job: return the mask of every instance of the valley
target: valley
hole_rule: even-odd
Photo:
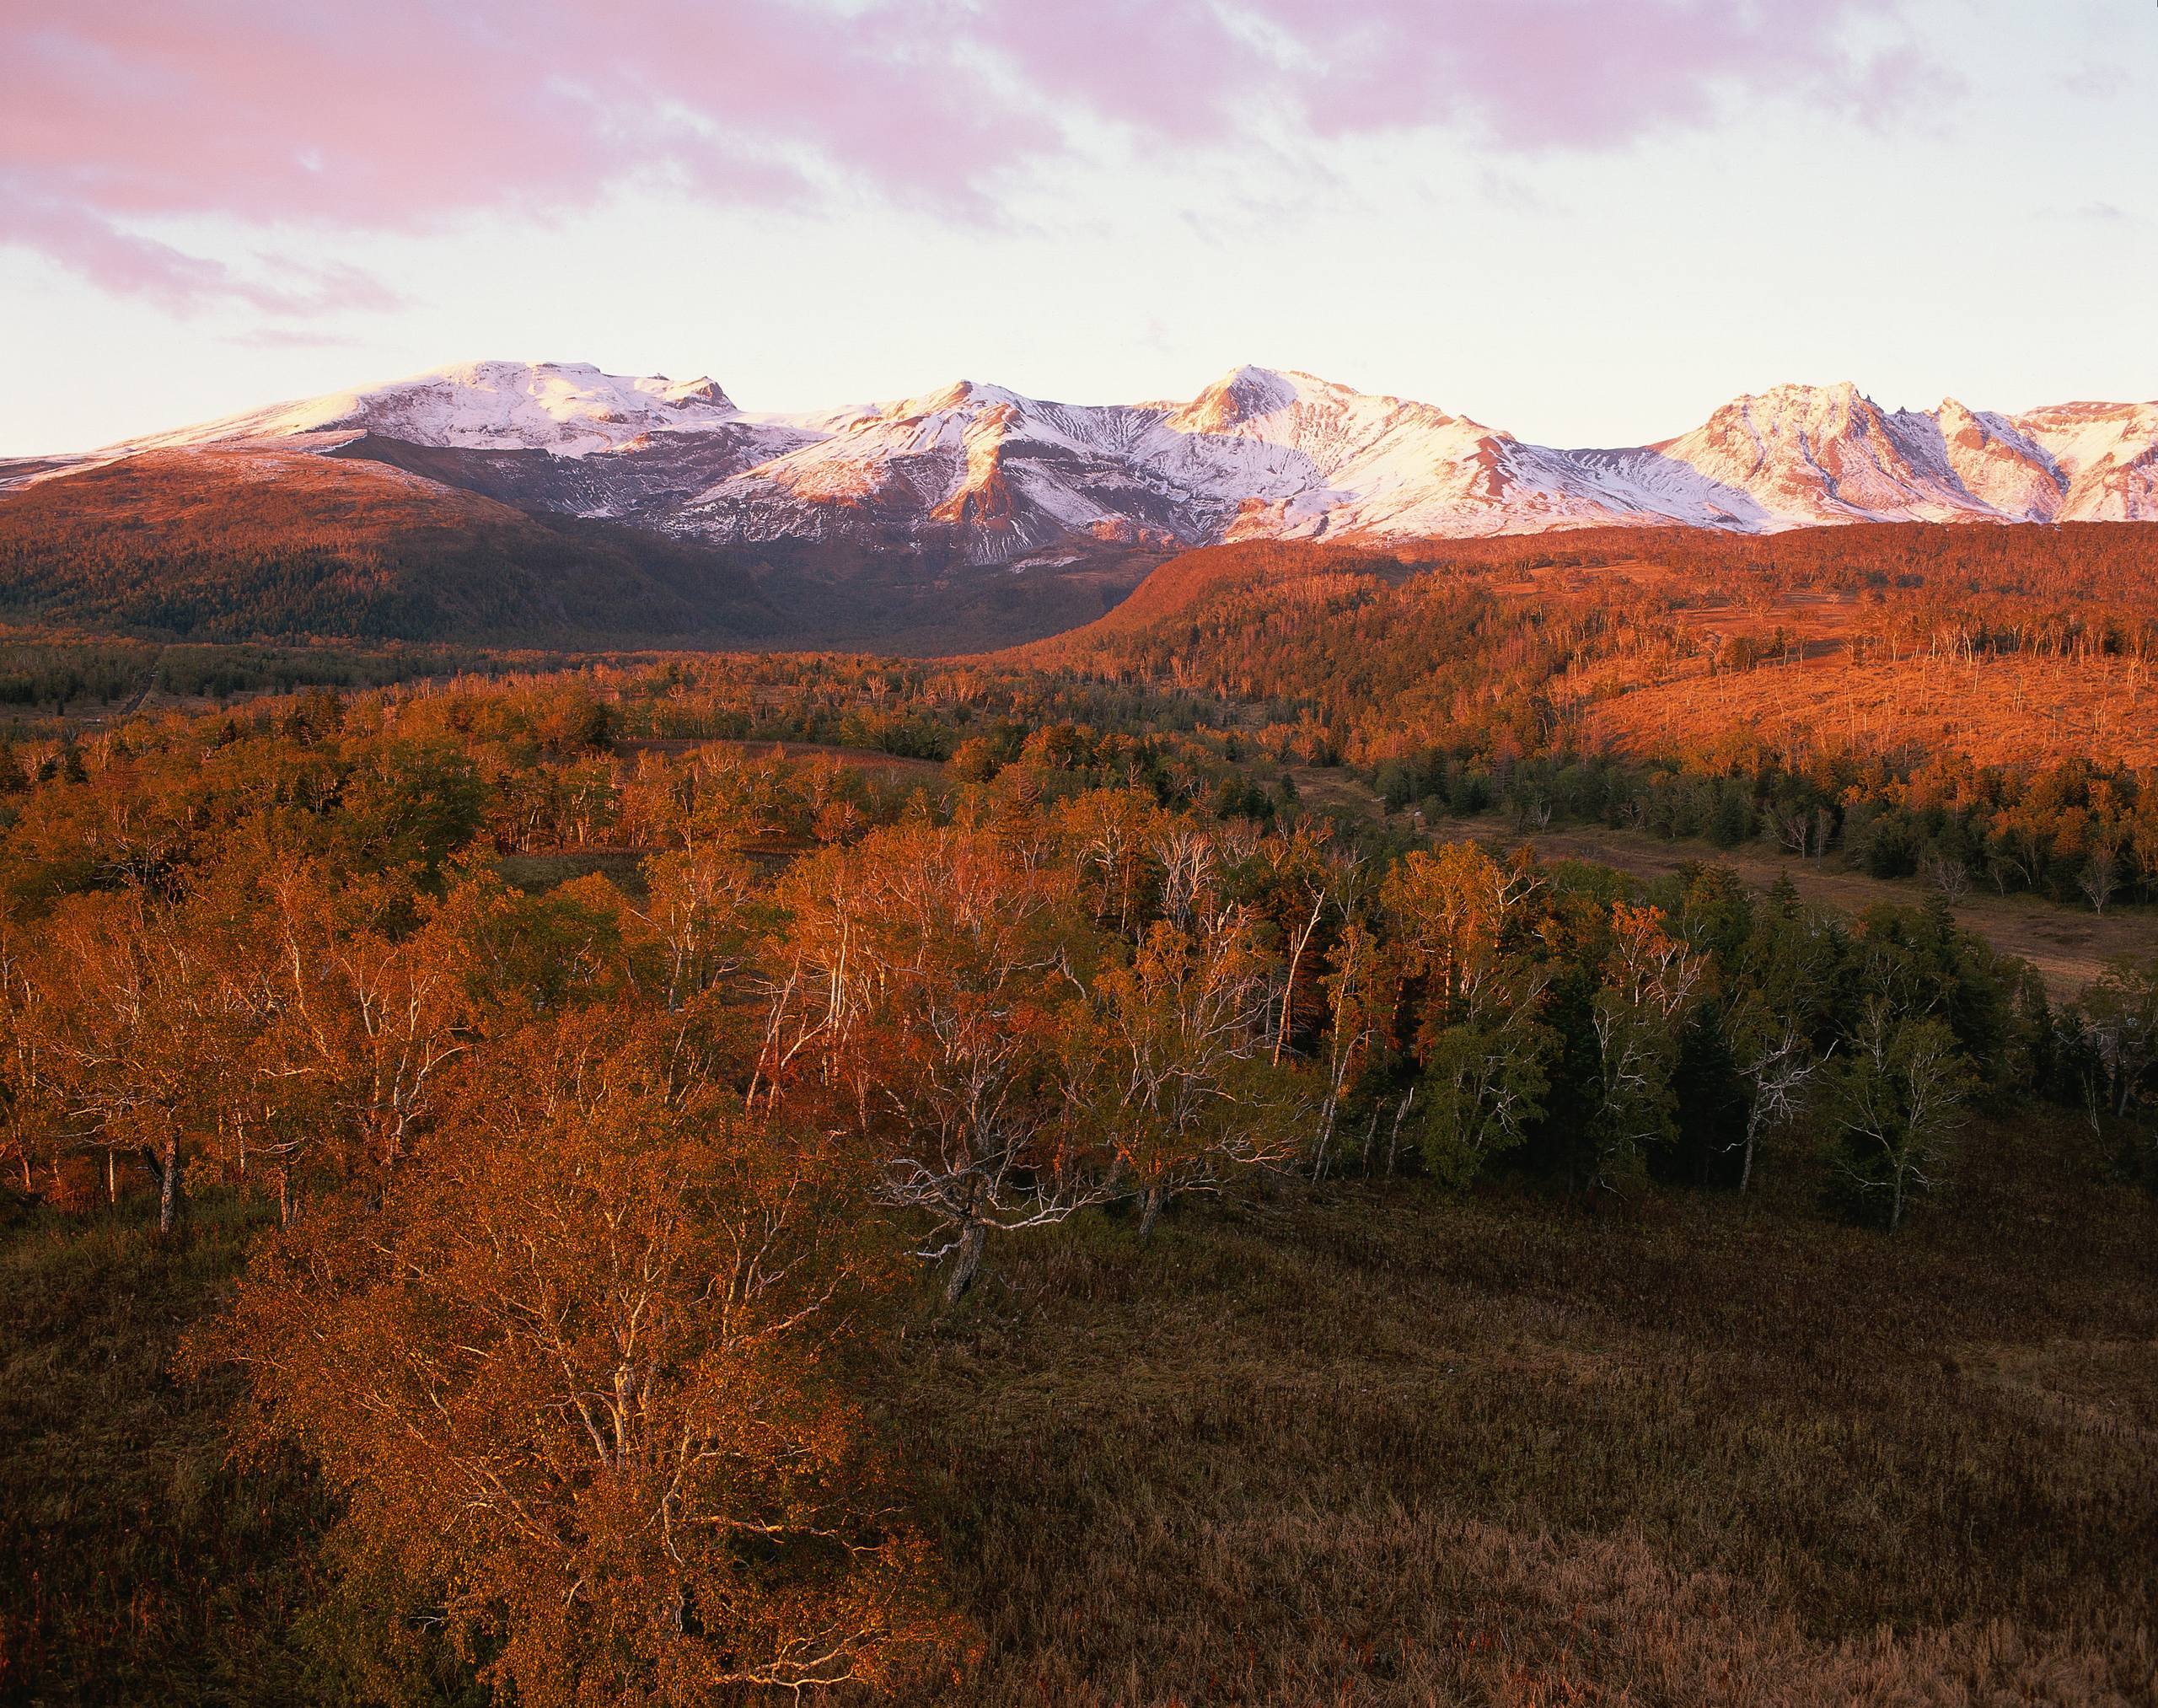
[[[624,1644],[709,1660],[711,1646],[647,1609],[734,1595],[736,1629],[776,1634],[805,1604],[840,1622],[876,1700],[933,1703],[1920,1699],[2134,1700],[2148,1668],[2150,1217],[2158,1168],[2158,792],[2150,745],[2158,522],[1562,526],[1510,486],[1528,453],[1490,451],[1441,531],[1334,536],[1292,498],[1194,511],[1116,459],[1183,432],[1293,484],[1374,426],[1367,400],[1275,395],[1246,372],[1220,398],[1103,424],[979,389],[840,422],[743,416],[717,388],[563,378],[503,395],[461,381],[298,408],[17,484],[0,515],[0,1312],[13,1363],[0,1561],[38,1561],[35,1598],[0,1598],[0,1684],[94,1700],[466,1702],[606,1673]],[[616,1404],[631,1369],[652,1427],[741,1443],[722,1481],[679,1479],[548,1422]],[[756,1527],[755,1546],[643,1540],[684,1499]],[[715,1274],[755,1321],[715,1329]]]

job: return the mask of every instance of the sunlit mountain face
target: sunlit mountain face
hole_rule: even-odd
[[[303,451],[373,461],[529,510],[636,522],[688,538],[733,545],[792,542],[932,552],[937,561],[993,565],[1090,543],[1175,547],[1257,538],[1401,540],[1618,525],[1683,525],[1749,532],[1863,521],[2036,522],[2158,519],[2158,404],[2076,402],[2009,416],[1947,400],[1932,411],[1886,410],[1853,385],[1788,385],[1734,400],[1693,431],[1653,445],[1587,449],[1538,446],[1431,404],[1359,391],[1304,373],[1243,366],[1187,400],[1070,406],[967,380],[908,400],[808,412],[745,411],[714,380],[611,376],[588,365],[475,362],[147,436],[90,454],[0,465],[0,481],[19,487],[146,453]]]

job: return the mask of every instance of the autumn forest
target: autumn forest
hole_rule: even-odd
[[[77,603],[0,638],[0,1695],[12,1700],[588,1704],[2145,1700],[2158,1686],[2158,749],[2150,528],[1825,528],[1762,539],[1618,530],[1376,550],[1232,545],[1130,567],[1137,589],[1097,620],[1011,647],[937,655],[690,649],[693,637],[380,631],[287,589],[249,627],[269,559],[216,590],[217,541],[196,542],[188,598],[240,601],[190,631],[85,549]],[[702,571],[668,558],[641,597],[662,613]],[[582,623],[609,572],[592,561],[565,610]],[[464,554],[454,585],[495,588],[492,558]]]

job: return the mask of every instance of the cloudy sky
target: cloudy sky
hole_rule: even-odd
[[[1633,443],[1683,431],[1730,395],[1788,379],[1855,379],[1887,406],[2158,397],[2158,8],[2150,0],[0,0],[0,454],[64,448],[474,357],[584,361],[621,373],[711,373],[745,407],[803,407],[923,392],[963,376],[1077,402],[1184,395],[1247,360],[1431,400],[1545,443]]]

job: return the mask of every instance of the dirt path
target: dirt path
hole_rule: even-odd
[[[1882,901],[1908,906],[1923,901],[1928,891],[1918,880],[1888,880],[1844,869],[1835,857],[1822,863],[1795,859],[1753,844],[1726,850],[1702,841],[1668,841],[1643,833],[1597,826],[1560,827],[1538,832],[1520,831],[1509,816],[1495,814],[1426,822],[1425,831],[1434,841],[1477,840],[1516,847],[1527,841],[1543,857],[1581,859],[1609,866],[1643,879],[1661,877],[1694,860],[1725,864],[1763,889],[1786,873],[1806,900],[1854,912]],[[2005,897],[1973,892],[1955,905],[1957,920],[1999,949],[2032,962],[2055,1001],[2073,997],[2100,974],[2107,961],[2119,956],[2158,957],[2158,908],[2116,909],[2102,916],[2026,894]],[[1384,810],[1375,794],[1345,771],[1299,770],[1295,773],[1301,798],[1313,806],[1381,818]]]
[[[766,756],[776,750],[789,760],[824,756],[862,770],[919,776],[926,780],[945,774],[941,760],[893,755],[880,750],[791,740],[716,738],[636,738],[618,742],[615,751],[626,755],[647,751],[677,756],[702,747],[728,747],[751,757]]]
[[[1592,860],[1645,878],[1664,875],[1694,860],[1730,865],[1748,881],[1764,889],[1785,874],[1806,899],[1854,912],[1882,901],[1909,906],[1923,900],[1929,891],[1916,880],[1887,880],[1841,868],[1838,863],[1802,861],[1749,845],[1729,851],[1703,842],[1667,841],[1643,833],[1597,827],[1559,829],[1524,835],[1498,814],[1473,819],[1442,821],[1426,829],[1441,840],[1469,835],[1515,844],[1528,841],[1543,857]],[[2149,909],[2115,910],[2102,916],[2026,894],[2009,896],[1970,894],[1955,905],[1957,921],[2001,950],[2032,961],[2055,1000],[2074,996],[2100,974],[2107,960],[2122,955],[2158,956],[2158,912]]]

